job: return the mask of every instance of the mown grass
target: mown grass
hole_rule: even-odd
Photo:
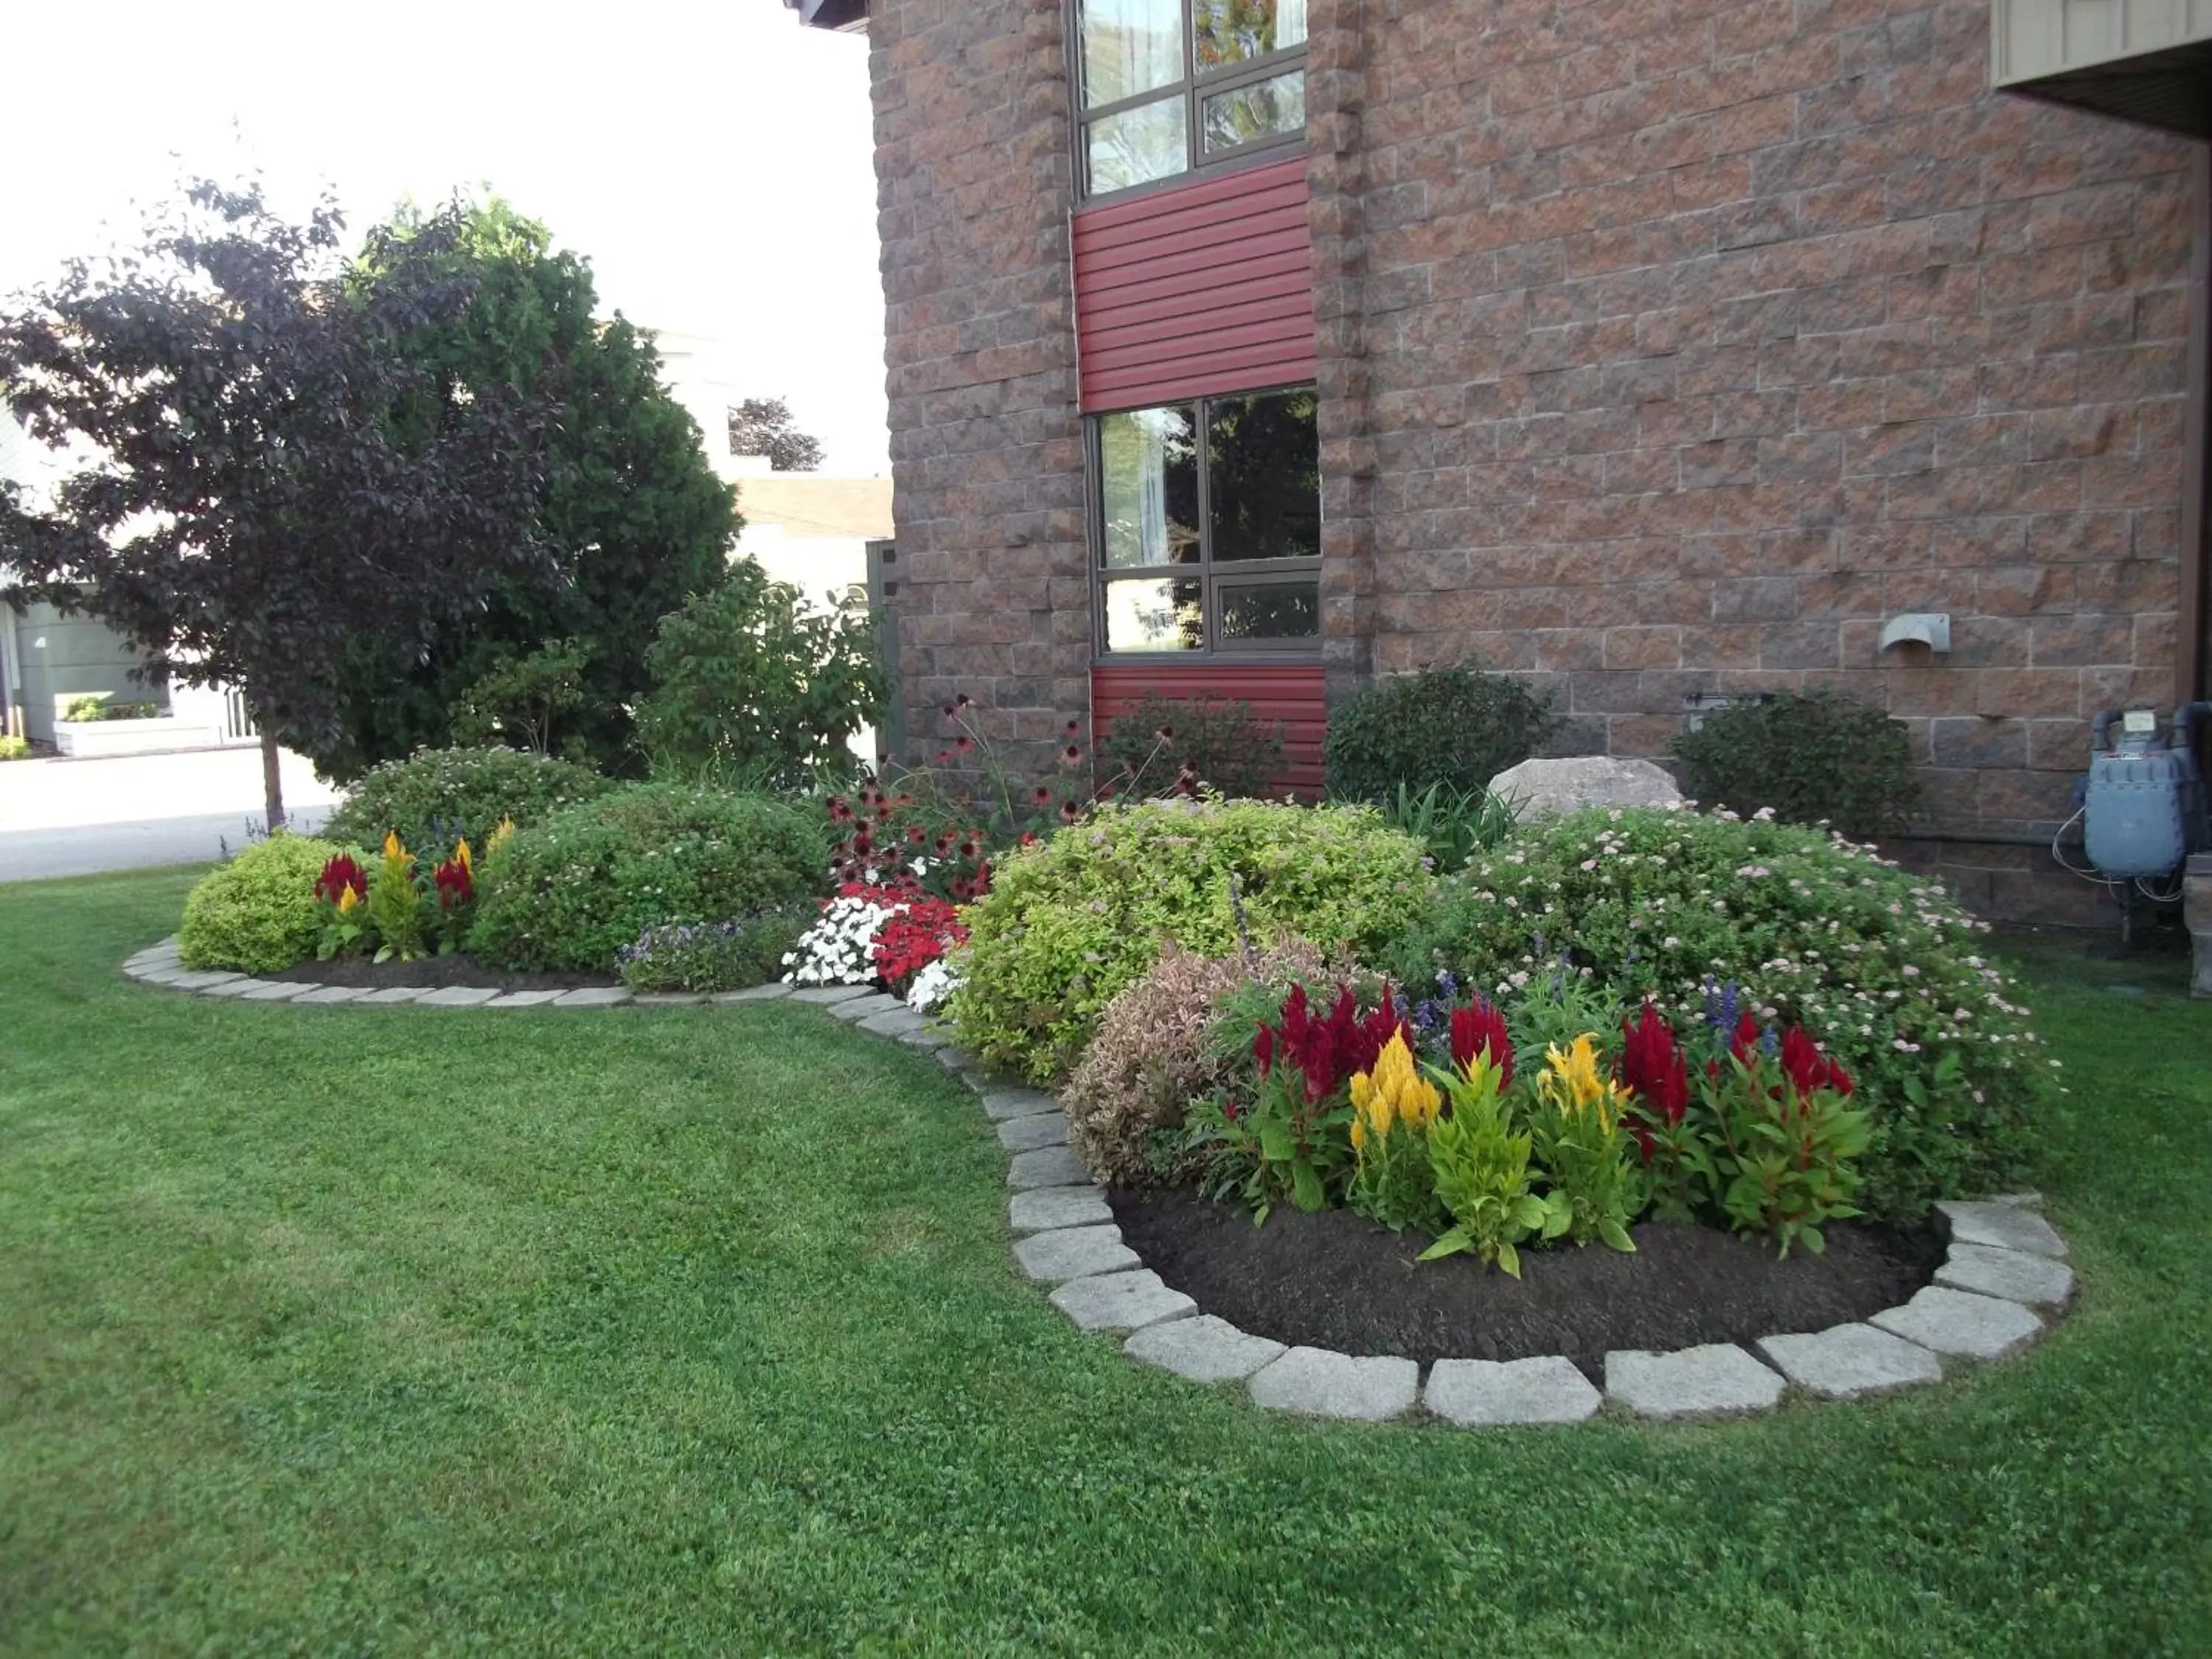
[[[2087,1287],[2077,1311],[2032,1355],[1907,1398],[1725,1425],[1492,1433],[1316,1426],[1139,1370],[1068,1327],[1012,1268],[1003,1225],[1002,1158],[975,1108],[932,1062],[794,1008],[501,1013],[240,1006],[142,990],[113,964],[169,927],[189,876],[167,873],[0,888],[0,1646],[7,1653],[417,1653],[2201,1654],[2212,1648],[2212,1271],[2205,1250],[2212,1008],[2054,987],[2040,1010],[2075,1088],[2049,1126],[2045,1186]]]

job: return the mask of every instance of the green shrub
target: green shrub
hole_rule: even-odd
[[[1373,810],[1207,799],[1106,805],[1048,841],[1011,855],[998,868],[991,894],[963,913],[972,931],[964,981],[950,1003],[965,1042],[986,1057],[1044,1082],[1073,1065],[1106,1004],[1152,966],[1164,940],[1214,957],[1237,948],[1238,928],[1230,878],[1237,877],[1255,943],[1295,933],[1323,948],[1373,949],[1395,936],[1426,902],[1429,886],[1419,844],[1385,826]]]
[[[1826,690],[1806,695],[1780,694],[1761,702],[1735,705],[1708,714],[1698,729],[1679,736],[1673,748],[1685,793],[1703,806],[1728,808],[1747,817],[1765,807],[1790,823],[1830,825],[1850,836],[1871,837],[1903,829],[1919,800],[1905,726],[1881,709]]]
[[[1936,1196],[1995,1187],[2015,1177],[2027,1150],[2026,1117],[2050,1085],[2047,1062],[2008,975],[1980,952],[1984,925],[1966,915],[1939,885],[1903,872],[1863,846],[1780,823],[1646,809],[1596,809],[1547,821],[1478,858],[1462,876],[1439,884],[1437,898],[1386,959],[1403,982],[1425,986],[1440,969],[1484,991],[1508,991],[1542,975],[1563,955],[1605,991],[1631,1004],[1650,994],[1681,1030],[1705,1018],[1708,995],[1733,985],[1762,1020],[1800,1024],[1854,1073],[1874,1125],[1861,1201],[1874,1212],[1909,1218]]]
[[[760,909],[720,923],[680,924],[649,928],[620,952],[619,973],[624,983],[636,992],[720,993],[750,988],[780,977],[784,957],[819,916],[818,907],[810,901]]]
[[[481,842],[507,817],[520,828],[538,823],[555,812],[599,796],[614,786],[585,767],[528,752],[492,747],[425,750],[375,767],[358,781],[324,827],[330,836],[375,848],[394,830],[409,846],[441,852],[464,834]]]
[[[623,951],[650,927],[714,921],[801,898],[819,888],[828,857],[828,836],[814,813],[781,800],[664,783],[627,786],[517,830],[505,846],[483,861],[477,881],[477,918],[469,947],[489,960],[517,969],[611,970]]]
[[[280,833],[252,845],[198,882],[187,896],[179,931],[179,957],[187,969],[266,973],[289,968],[314,953],[321,925],[313,888],[325,862],[346,849],[336,842]]]
[[[1376,803],[1389,824],[1423,842],[1436,871],[1447,872],[1461,869],[1474,854],[1495,844],[1512,831],[1515,821],[1510,803],[1486,789],[1464,790],[1445,783],[1433,783],[1418,793],[1402,783]]]
[[[30,745],[27,739],[21,737],[0,734],[0,762],[27,758],[30,753]]]
[[[1522,680],[1461,665],[1431,669],[1380,681],[1332,714],[1324,750],[1331,792],[1346,799],[1382,801],[1403,787],[1417,794],[1438,783],[1465,792],[1483,792],[1495,774],[1534,755],[1557,727],[1550,695],[1533,692]]]
[[[1200,782],[1231,798],[1263,797],[1285,769],[1281,726],[1262,726],[1248,704],[1212,699],[1178,700],[1149,693],[1133,712],[1112,722],[1096,748],[1098,777],[1119,793],[1164,794],[1186,769]]]

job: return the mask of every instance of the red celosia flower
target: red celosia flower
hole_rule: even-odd
[[[1821,1054],[1802,1027],[1793,1024],[1784,1035],[1780,1047],[1780,1063],[1796,1095],[1802,1099],[1825,1088],[1847,1097],[1853,1092],[1853,1082],[1847,1072],[1838,1064]]]
[[[1479,998],[1472,1006],[1453,1009],[1449,1031],[1450,1050],[1455,1063],[1463,1070],[1468,1069],[1478,1054],[1486,1054],[1490,1064],[1500,1070],[1502,1087],[1510,1085],[1513,1079],[1514,1055],[1503,1016],[1495,1006]]]
[[[474,896],[472,874],[468,866],[454,859],[449,859],[437,866],[433,879],[441,911],[472,902]]]
[[[358,862],[349,854],[340,854],[327,860],[315,884],[314,895],[319,899],[335,904],[349,888],[357,900],[366,898],[368,885],[366,874]]]
[[[1623,1048],[1619,1067],[1619,1078],[1645,1111],[1671,1126],[1680,1123],[1690,1099],[1686,1060],[1668,1024],[1654,1006],[1647,1000],[1633,1020],[1624,1018],[1622,1024]]]
[[[1262,1023],[1253,1039],[1253,1052],[1259,1066],[1260,1074],[1263,1079],[1270,1074],[1275,1057],[1276,1035],[1274,1029]]]

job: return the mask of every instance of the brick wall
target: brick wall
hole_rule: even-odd
[[[870,33],[899,590],[896,602],[912,749],[933,754],[941,706],[959,690],[981,700],[998,735],[1020,740],[1040,759],[1057,747],[1062,722],[1087,710],[1090,652],[1083,474],[1066,222],[1071,204],[1066,66],[1059,0],[901,0],[872,8]]]
[[[1685,694],[1830,686],[1885,706],[1911,726],[1936,822],[1955,830],[2027,833],[2062,817],[2096,709],[2173,698],[2190,198],[2184,144],[2114,123],[1986,92],[1987,7],[1883,5],[1879,0],[1599,1],[1316,0],[1311,157],[1332,568],[1328,585],[1331,665],[1395,672],[1468,652],[1557,686],[1575,750],[1653,755],[1678,731]],[[1923,609],[1953,614],[1954,652],[1875,648],[1884,617]]]

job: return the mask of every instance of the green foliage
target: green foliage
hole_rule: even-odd
[[[1770,1237],[1783,1257],[1796,1243],[1818,1255],[1825,1248],[1821,1223],[1863,1213],[1852,1202],[1860,1181],[1853,1162],[1866,1151],[1870,1139],[1868,1115],[1832,1089],[1799,1091],[1786,1085],[1772,1060],[1756,1050],[1723,1060],[1717,1073],[1698,1082],[1703,1124],[1711,1139],[1718,1202],[1736,1230]],[[1942,1063],[1955,1067],[1958,1056],[1952,1053]]]
[[[1852,836],[1872,837],[1904,829],[1920,799],[1905,726],[1878,708],[1826,690],[1803,695],[1786,693],[1709,713],[1698,730],[1678,736],[1673,748],[1685,793],[1705,806],[1729,808],[1747,817],[1765,807],[1790,823],[1829,825]]]
[[[825,453],[820,441],[798,429],[785,398],[748,398],[726,410],[726,429],[730,454],[742,456],[762,455],[768,457],[775,471],[811,471],[819,468]]]
[[[327,860],[345,850],[335,842],[279,833],[250,846],[196,884],[186,898],[178,933],[179,957],[185,967],[197,969],[229,969],[251,974],[280,971],[305,959],[314,951],[321,927],[313,886]]]
[[[998,866],[991,894],[965,912],[971,931],[966,978],[949,1005],[967,1045],[1041,1083],[1065,1072],[1087,1045],[1101,1010],[1157,960],[1164,940],[1208,956],[1237,950],[1240,933],[1230,878],[1241,884],[1251,934],[1260,943],[1293,934],[1331,948],[1375,949],[1401,931],[1426,903],[1430,887],[1418,842],[1388,829],[1370,809],[1206,799],[1107,805],[1048,841],[1012,854]]]
[[[1213,699],[1179,700],[1149,693],[1133,711],[1112,723],[1096,747],[1098,780],[1120,794],[1164,792],[1180,775],[1230,798],[1264,797],[1284,769],[1281,723],[1266,728],[1255,719],[1249,703]]]
[[[153,700],[138,700],[114,702],[112,693],[104,691],[76,695],[64,703],[58,718],[68,722],[87,722],[156,718],[161,713],[161,705]]]
[[[332,838],[374,846],[394,830],[411,844],[434,848],[466,835],[482,842],[506,818],[523,828],[557,811],[599,796],[614,786],[585,767],[517,750],[465,748],[428,750],[380,765],[358,781],[325,825]]]
[[[1511,805],[1485,788],[1465,789],[1439,781],[1417,791],[1402,781],[1376,802],[1388,823],[1422,842],[1437,871],[1448,872],[1461,869],[1475,853],[1496,845],[1513,830],[1515,821]]]
[[[1520,679],[1462,665],[1429,669],[1380,681],[1332,714],[1324,750],[1331,792],[1346,799],[1381,802],[1394,798],[1401,787],[1418,795],[1436,784],[1479,796],[1497,773],[1534,755],[1556,728],[1550,695],[1533,693]]]
[[[477,918],[469,947],[489,960],[517,969],[611,970],[623,951],[650,927],[713,921],[798,900],[817,889],[829,854],[826,836],[817,818],[803,807],[774,799],[662,783],[627,786],[521,829],[479,872]]]
[[[653,689],[637,711],[637,737],[657,776],[693,777],[709,767],[748,769],[783,787],[803,787],[824,771],[845,770],[847,739],[882,713],[888,685],[877,656],[877,624],[863,602],[851,595],[828,611],[810,608],[795,586],[771,580],[755,560],[743,557],[732,564],[727,580],[664,619],[647,659]]]
[[[819,915],[818,906],[809,901],[757,909],[733,919],[713,924],[679,924],[647,929],[620,952],[619,971],[623,982],[636,992],[720,993],[750,988],[777,979],[785,957]]]
[[[387,835],[378,866],[372,872],[366,908],[379,939],[374,961],[411,961],[423,955],[428,948],[423,915],[428,902],[426,883],[418,861],[396,835]]]
[[[1473,1066],[1453,1073],[1449,1080],[1449,1110],[1429,1124],[1425,1139],[1436,1194],[1452,1222],[1419,1259],[1425,1261],[1466,1250],[1519,1279],[1518,1243],[1545,1227],[1553,1214],[1531,1188],[1532,1136],[1516,1132],[1504,1097],[1500,1069],[1480,1056]]]
[[[1792,825],[1654,809],[1595,810],[1549,821],[1507,842],[1449,881],[1387,957],[1402,983],[1423,983],[1446,967],[1469,984],[1505,994],[1547,972],[1560,954],[1599,991],[1627,1006],[1650,995],[1681,1030],[1703,1022],[1708,988],[1735,984],[1763,1021],[1798,1024],[1855,1074],[1874,1132],[1863,1166],[1866,1208],[1881,1216],[1911,1217],[1937,1196],[2000,1188],[2019,1177],[2028,1149],[2024,1115],[2048,1091],[2047,1065],[2011,976],[1980,953],[1984,925],[1971,919],[1938,884],[1901,872],[1868,848]]]
[[[1620,1114],[1626,1097],[1601,1067],[1592,1034],[1585,1034],[1565,1048],[1552,1048],[1524,1110],[1535,1157],[1547,1184],[1543,1234],[1547,1238],[1563,1234],[1578,1246],[1601,1241],[1624,1253],[1635,1249],[1626,1230],[1645,1200],[1632,1165],[1635,1149]]]
[[[29,742],[27,738],[16,736],[0,734],[0,762],[24,759],[31,753]]]
[[[453,737],[457,746],[507,746],[546,755],[552,752],[554,729],[584,705],[584,673],[589,659],[589,650],[580,641],[553,641],[528,653],[498,663],[463,691],[453,714]],[[566,757],[580,761],[588,757],[581,735],[572,733],[562,750]]]

